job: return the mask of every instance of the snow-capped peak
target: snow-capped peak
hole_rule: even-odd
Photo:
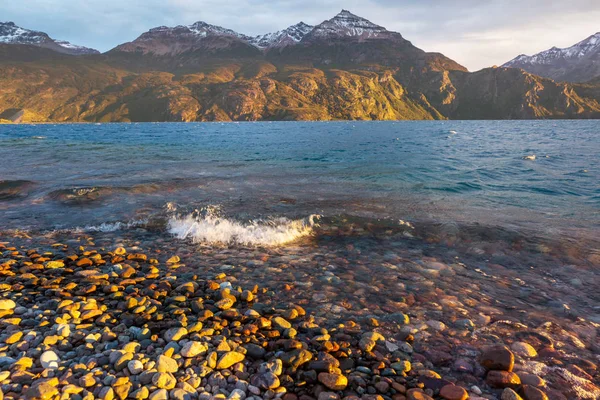
[[[524,64],[537,65],[545,65],[554,63],[557,59],[580,59],[592,54],[600,53],[600,32],[599,32],[568,48],[563,48],[553,47],[545,51],[536,54],[532,56],[528,56],[523,54],[510,61],[503,65],[505,67],[511,67],[520,66]]]
[[[32,45],[51,49],[63,53],[75,55],[92,54],[100,53],[97,50],[91,49],[81,46],[74,45],[66,41],[56,40],[49,37],[46,33],[22,28],[11,22],[0,22],[0,43],[18,45]]]
[[[199,21],[187,27],[191,32],[201,37],[204,37],[209,35],[224,36],[231,36],[246,39],[247,36],[234,31],[233,30],[214,25],[209,24],[202,21]]]
[[[4,23],[0,22],[0,43],[15,44],[29,44],[33,45],[42,43],[51,40],[48,35],[44,33],[21,28],[14,24],[14,22],[8,22]]]
[[[284,30],[257,36],[250,40],[251,44],[261,49],[266,49],[276,47],[283,47],[295,44],[299,42],[309,33],[314,29],[314,27],[303,22],[291,26]]]
[[[356,37],[360,39],[365,39],[389,37],[394,34],[383,27],[373,23],[366,19],[356,15],[347,10],[343,10],[331,19],[323,22],[315,27],[310,36],[317,38],[348,37]]]

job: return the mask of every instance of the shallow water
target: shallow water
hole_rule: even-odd
[[[20,125],[0,127],[0,181],[0,209],[5,229],[72,229],[152,219],[176,208],[182,217],[195,209],[217,206],[224,217],[242,220],[288,217],[293,220],[319,214],[328,217],[347,215],[371,219],[406,220],[416,225],[423,223],[469,226],[486,226],[490,232],[508,230],[551,239],[567,237],[593,239],[600,229],[600,147],[598,121],[455,121],[451,122],[379,122],[195,124]],[[523,159],[536,154],[536,161]]]

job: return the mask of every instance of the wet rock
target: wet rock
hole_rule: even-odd
[[[484,350],[480,358],[480,364],[488,370],[496,370],[507,371],[512,372],[514,365],[514,355],[509,349],[504,346],[493,346]]]
[[[430,396],[426,394],[420,389],[411,389],[406,392],[406,399],[409,400],[432,400],[434,399]]]
[[[514,373],[506,371],[493,370],[488,373],[486,380],[487,384],[494,388],[518,388],[521,383],[520,378]]]
[[[515,391],[509,388],[505,388],[503,392],[502,391],[501,400],[523,400]]]
[[[318,374],[318,381],[320,382],[328,388],[336,391],[343,390],[347,387],[348,383],[348,379],[342,374],[328,373],[323,372]]]
[[[525,400],[548,400],[548,397],[545,392],[544,392],[538,388],[528,385],[523,385],[521,388],[521,393],[524,399]]]
[[[522,357],[527,358],[533,358],[537,356],[537,351],[530,345],[524,342],[516,342],[511,345],[511,347],[512,351],[516,354]]]
[[[445,385],[440,391],[440,395],[443,399],[450,400],[466,400],[469,398],[468,393],[464,388],[458,386],[452,385]]]

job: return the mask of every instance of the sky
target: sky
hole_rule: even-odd
[[[203,21],[229,28],[248,35],[256,35],[283,29],[300,21],[314,25],[332,17],[342,9],[346,9],[373,22],[400,33],[418,47],[426,51],[441,52],[473,71],[504,63],[520,54],[530,55],[554,46],[568,47],[600,31],[600,0],[386,0],[125,0],[24,0],[16,1],[2,0],[0,4],[0,22],[12,21],[24,28],[46,32],[53,38],[106,51],[124,42],[131,41],[150,28],[163,25],[170,26],[190,24],[197,21]]]

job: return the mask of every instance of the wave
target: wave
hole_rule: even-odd
[[[90,225],[83,227],[79,227],[72,230],[78,232],[100,232],[104,233],[120,231],[125,230],[132,228],[140,227],[144,226],[148,224],[148,220],[135,220],[127,222],[108,222],[102,223],[98,225]]]
[[[10,200],[22,197],[26,197],[28,194],[28,190],[34,183],[30,181],[22,180],[0,180],[0,200]]]
[[[196,211],[190,215],[173,217],[168,221],[168,229],[171,234],[180,239],[190,239],[197,243],[220,244],[236,244],[256,246],[277,246],[292,242],[300,238],[311,235],[321,216],[313,215],[303,219],[292,220],[285,218],[279,218],[252,220],[245,223],[232,219],[221,217],[213,210]]]
[[[109,187],[75,187],[77,188],[62,189],[56,190],[50,193],[49,192],[49,197],[54,200],[67,204],[73,204],[93,202],[103,197],[113,193],[113,189]]]

